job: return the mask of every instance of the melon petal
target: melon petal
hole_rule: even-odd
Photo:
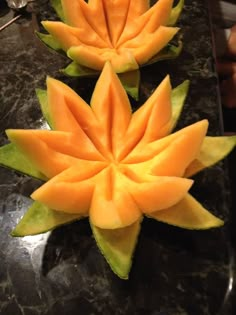
[[[147,215],[161,222],[187,229],[206,229],[218,227],[223,225],[224,223],[223,221],[212,214],[199,203],[194,197],[189,194],[187,194],[180,202],[173,206],[167,209],[161,211],[153,212]]]
[[[97,32],[97,27],[94,27],[94,21],[92,24],[91,21],[95,16],[91,16],[92,10],[88,11],[89,7],[90,8],[84,0],[62,0],[63,11],[67,23],[72,26],[80,30],[79,37],[82,42],[91,45],[95,42],[98,47],[105,47],[109,45],[109,41],[107,41],[106,32],[102,37],[100,33],[101,32]],[[104,25],[105,21],[104,13],[102,9],[102,5],[98,3],[96,8],[99,12],[94,20],[97,24]],[[103,31],[107,31],[106,30],[103,26]]]
[[[191,187],[194,181],[183,178],[162,176],[162,177],[155,176],[152,181],[146,182],[142,182],[130,184],[127,188],[131,194],[141,211],[146,214],[165,209],[179,202],[186,194]],[[144,180],[146,177],[144,175]]]
[[[184,176],[186,177],[190,177],[200,171],[215,164],[226,157],[235,147],[236,143],[236,136],[221,136],[219,137],[205,137],[199,154],[196,158],[188,167],[185,172]]]
[[[69,213],[80,214],[86,216],[88,215],[89,210],[94,189],[96,180],[96,175],[107,165],[101,162],[87,161],[83,160],[79,162],[75,166],[70,168],[59,174],[50,180],[35,191],[33,193],[31,196],[35,201],[38,201],[46,205],[50,208],[55,210],[64,212]]]
[[[127,48],[131,50],[136,60],[139,65],[145,64],[147,62],[158,52],[167,45],[167,44],[176,34],[179,30],[179,28],[160,26],[155,32],[151,33],[144,34],[140,34],[136,37],[126,42],[122,45],[123,48]]]
[[[27,211],[16,226],[11,233],[11,236],[18,237],[33,235],[44,233],[52,230],[62,225],[70,223],[78,220],[82,218],[82,216],[77,214],[69,214],[61,212],[55,211],[42,204],[38,202],[33,202],[33,204],[29,207]]]
[[[88,104],[77,94],[73,90],[63,83],[57,80],[49,78],[47,81],[48,89],[48,109],[51,115],[54,128],[61,130],[66,129],[74,132],[77,136],[80,143],[80,151],[84,150],[86,155],[86,146],[90,152],[94,152],[101,161],[101,153],[105,158],[110,156],[109,150],[103,146],[101,140],[104,135],[102,128],[93,112]]]
[[[204,138],[206,134],[208,126],[208,122],[206,119],[195,124],[195,127],[192,134],[188,134],[182,135],[176,139],[162,152],[158,156],[153,158],[152,162],[151,173],[156,175],[179,176],[183,176],[186,168],[196,157],[200,151],[201,146]]]
[[[90,218],[92,224],[100,228],[105,229],[113,229],[122,228],[128,226],[132,224],[141,218],[141,214],[140,210],[127,190],[124,184],[124,177],[111,167],[106,169],[98,175],[98,183],[95,188],[89,214]]]
[[[90,223],[93,234],[97,244],[101,252],[104,256],[114,273],[118,275],[121,279],[128,279],[129,272],[131,268],[133,255],[137,242],[141,227],[141,223],[138,219],[136,222],[129,226],[123,228],[111,230],[105,229],[101,229],[97,227]]]
[[[82,43],[79,38],[78,38],[76,33],[77,29],[67,25],[62,22],[52,21],[43,21],[41,22],[43,26],[53,37],[64,51],[67,51],[71,46],[75,46],[83,44]]]
[[[86,19],[91,26],[94,31],[107,43],[108,47],[112,47],[112,46],[109,34],[107,27],[106,17],[105,15],[103,3],[101,0],[95,0],[91,1],[90,0],[88,4],[83,0],[79,0],[81,8]]]
[[[37,136],[41,133],[42,134],[51,131],[41,130],[16,130],[10,129],[6,131],[8,137],[16,146],[31,162],[34,167],[39,170],[42,174],[48,178],[50,178],[58,174],[69,167],[77,163],[77,158],[68,155],[57,151],[50,147],[42,140]],[[60,133],[55,136],[60,140],[64,138],[65,134],[64,133]],[[44,157],[47,156],[47,159]]]
[[[173,0],[158,0],[150,9],[148,4],[144,0],[144,7],[140,10],[140,14],[135,13],[138,12],[134,8],[137,2],[134,5],[134,1],[131,1],[129,12],[127,19],[127,25],[119,39],[117,44],[119,47],[125,45],[126,42],[136,37],[144,31],[148,33],[153,33],[160,25],[165,25],[169,18],[173,2]],[[137,1],[140,3],[143,1]]]
[[[127,129],[130,122],[132,113],[130,103],[126,93],[122,86],[120,81],[114,72],[109,62],[107,62],[101,75],[96,85],[93,95],[91,99],[91,107],[96,117],[103,129],[103,133],[106,138],[103,142],[105,146],[109,147],[115,157],[118,149],[122,141]],[[106,92],[104,94],[104,88]]]
[[[205,120],[198,122],[181,129],[165,137],[152,142],[148,143],[144,145],[137,145],[127,156],[127,157],[122,160],[122,163],[128,164],[130,163],[132,164],[144,162],[149,160],[156,156],[162,152],[164,155],[164,150],[171,144],[179,138],[185,137],[185,140],[182,140],[182,145],[185,143],[187,149],[190,153],[191,150],[188,150],[187,142],[189,141],[191,143],[191,139],[195,138],[199,140],[195,142],[195,149],[191,144],[192,149],[192,155],[194,159],[199,152],[201,145],[205,139],[203,135],[206,133],[208,122]],[[189,160],[186,164],[188,167]],[[174,148],[175,144],[171,147]],[[156,157],[156,160],[160,158]]]
[[[129,8],[129,4],[130,0],[115,0],[111,1],[107,0],[102,0],[104,8],[107,23],[107,27],[109,31],[111,41],[113,46],[115,47],[117,42],[125,27]]]
[[[161,122],[161,128],[170,120],[171,116],[171,105],[170,101],[171,95],[171,90],[169,76],[167,76],[159,85],[154,92],[150,98],[135,112],[133,114],[128,128],[123,141],[123,145],[121,145],[119,154],[117,157],[117,159],[121,160],[133,150],[142,139],[144,136],[144,144],[149,141],[153,141],[153,136],[158,137],[159,127],[157,123],[154,130],[155,136],[153,134],[152,128],[153,126],[154,120],[152,120],[152,113],[156,118],[156,114],[163,111],[164,115],[160,117],[158,123]],[[147,130],[145,129],[149,126]]]

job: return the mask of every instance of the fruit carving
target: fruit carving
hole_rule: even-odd
[[[21,130],[9,129],[6,133],[11,143],[0,148],[0,163],[47,181],[31,195],[34,203],[11,234],[17,236],[41,233],[77,219],[88,217],[93,233],[98,245],[114,272],[124,279],[128,278],[133,255],[143,216],[188,229],[203,229],[221,226],[224,222],[209,212],[188,193],[194,181],[188,177],[220,160],[235,147],[236,137],[207,137],[208,120],[202,120],[171,134],[179,115],[186,93],[187,81],[172,91],[169,75],[163,80],[143,106],[133,113],[126,93],[111,64],[107,62],[96,85],[89,107],[76,93],[63,83],[51,78],[47,78],[47,91],[38,91],[43,112],[52,130]],[[213,151],[217,145],[216,155]]]
[[[47,45],[56,50],[64,52],[73,61],[64,71],[67,75],[78,76],[92,75],[102,70],[106,61],[110,61],[114,69],[118,73],[124,73],[136,70],[143,65],[149,64],[162,59],[173,58],[180,54],[181,46],[169,45],[169,43],[179,30],[179,28],[173,26],[176,22],[182,10],[184,1],[180,0],[177,6],[172,8],[174,0],[158,0],[151,8],[148,0],[89,0],[87,3],[83,0],[55,0],[51,2],[60,17],[63,21],[43,21],[42,24],[49,34],[49,35],[38,33],[38,35]],[[139,72],[134,72],[137,77]],[[121,77],[126,81],[124,76]]]

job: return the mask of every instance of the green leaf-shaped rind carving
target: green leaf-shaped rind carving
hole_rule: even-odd
[[[75,77],[95,77],[99,75],[99,72],[95,70],[81,65],[74,61],[73,61],[64,69],[60,70],[62,73],[68,76]]]
[[[201,230],[213,228],[218,227],[223,225],[224,223],[223,221],[212,214],[206,209],[192,196],[189,194],[177,204],[167,209],[161,210],[162,211],[157,211],[149,215],[150,218],[155,219],[161,222],[176,226],[182,228],[196,230],[202,229]]]
[[[172,90],[171,98],[172,104],[172,118],[171,127],[172,131],[174,129],[181,114],[186,98],[188,94],[190,82],[189,80],[185,80],[185,81]]]
[[[36,31],[35,33],[40,40],[48,47],[55,51],[59,52],[64,55],[65,55],[65,53],[61,48],[60,44],[59,43],[52,35],[48,34],[41,33]]]
[[[65,21],[65,19],[62,5],[61,0],[50,0],[50,3],[51,5],[55,11],[58,17],[63,21]]]
[[[173,8],[172,7],[170,18],[169,16],[169,20],[167,24],[167,25],[172,26],[176,24],[179,18],[184,6],[184,0],[179,0],[178,4]]]
[[[49,110],[47,96],[47,91],[42,89],[36,89],[36,94],[40,104],[41,110],[45,119],[50,127],[52,128],[52,121],[51,116]]]
[[[59,226],[81,219],[82,217],[78,215],[72,214],[68,214],[53,210],[42,204],[38,202],[34,202],[29,208],[23,217],[18,224],[10,234],[15,237],[20,237],[30,235],[35,235],[47,232],[54,229]]]
[[[29,175],[35,178],[43,180],[46,180],[46,177],[34,166],[30,160],[26,158],[24,154],[22,154],[20,150],[12,143],[0,147],[0,165],[13,169],[27,175]]]
[[[139,92],[140,76],[140,71],[138,70],[133,70],[135,71],[131,71],[123,73],[118,74],[120,80],[127,93],[136,100],[138,100],[139,96]]]
[[[118,275],[121,279],[128,279],[130,269],[132,264],[132,260],[134,252],[137,242],[142,222],[138,221],[133,224],[127,227],[119,229],[111,230],[107,230],[98,228],[91,224],[91,228],[95,239],[98,246],[114,273]]]
[[[208,137],[208,136],[204,138],[204,140],[198,158],[193,161],[187,168],[184,176],[186,177],[190,177],[204,169],[211,166],[215,164],[226,157],[235,147],[236,145],[236,136],[228,136],[212,137]]]
[[[180,54],[182,50],[183,46],[183,44],[181,40],[178,41],[178,46],[171,44],[169,44],[158,53],[154,56],[146,63],[141,66],[143,67],[153,64],[157,62],[166,60],[173,59],[177,58]]]

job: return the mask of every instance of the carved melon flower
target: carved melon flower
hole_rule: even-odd
[[[177,47],[173,45],[167,45],[172,39],[178,31],[178,27],[173,27],[177,20],[183,7],[183,0],[180,0],[177,6],[172,9],[174,0],[158,0],[151,8],[148,0],[90,0],[86,2],[83,0],[55,0],[51,1],[62,21],[43,21],[42,25],[48,31],[49,35],[38,33],[39,37],[49,46],[55,50],[64,51],[67,55],[73,61],[64,72],[73,76],[94,75],[94,73],[102,70],[106,61],[110,61],[114,69],[118,73],[130,72],[137,69],[141,66],[161,59],[174,58],[180,53],[181,47]]]
[[[131,265],[132,256],[140,229],[142,218],[146,216],[166,223],[190,229],[205,229],[222,225],[222,221],[209,212],[190,195],[189,190],[193,183],[189,176],[223,158],[235,145],[236,137],[206,137],[208,124],[207,120],[202,120],[171,134],[180,113],[187,89],[187,81],[172,91],[169,76],[164,79],[144,105],[133,113],[127,95],[122,86],[109,61],[105,66],[93,92],[90,106],[81,99],[76,93],[63,83],[51,78],[47,78],[47,92],[42,90],[38,91],[43,112],[52,130],[20,130],[10,129],[6,131],[11,143],[0,148],[0,163],[47,181],[30,196],[35,201],[12,233],[15,237],[45,232],[63,224],[88,216],[92,230],[98,245],[113,270],[122,278],[127,278]]]

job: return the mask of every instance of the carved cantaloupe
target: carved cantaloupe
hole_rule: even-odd
[[[63,71],[67,74],[74,76],[92,75],[102,70],[106,62],[110,61],[116,73],[124,73],[137,70],[142,66],[159,60],[173,58],[177,57],[181,50],[182,45],[177,46],[169,43],[180,29],[173,26],[176,22],[183,8],[184,0],[180,0],[178,4],[173,8],[173,0],[158,0],[154,5],[150,7],[149,1],[137,0],[120,0],[116,1],[104,0],[96,0],[85,2],[85,0],[53,0],[53,6],[60,9],[60,15],[63,21],[42,21],[43,28],[50,34],[37,33],[41,40],[48,46],[58,51],[63,51],[73,62]],[[127,81],[125,76],[123,76],[124,84],[126,86]],[[138,72],[137,72],[132,83],[137,80]],[[137,91],[131,95],[137,98]]]
[[[110,61],[117,74],[133,70],[146,63],[166,46],[178,31],[178,27],[166,26],[170,18],[173,4],[173,0],[159,0],[151,8],[148,1],[121,0],[117,1],[102,0],[90,1],[87,3],[83,0],[61,0],[61,7],[64,18],[64,22],[56,21],[42,21],[44,27],[58,44],[57,46],[66,52],[69,57],[77,63],[81,65],[92,69],[101,71],[106,61]],[[179,11],[181,11],[183,4],[179,3]]]
[[[88,217],[98,245],[113,270],[122,278],[127,278],[132,262],[132,258],[143,215],[169,224],[191,229],[204,229],[221,226],[223,221],[210,213],[191,196],[189,191],[193,183],[192,179],[185,178],[185,174],[191,174],[215,163],[235,148],[236,136],[224,138],[206,136],[208,124],[207,120],[202,120],[175,132],[171,133],[181,109],[186,94],[187,82],[172,91],[169,75],[164,79],[147,102],[133,113],[127,96],[109,61],[105,66],[97,83],[89,106],[78,95],[62,82],[51,78],[47,78],[47,92],[37,91],[43,112],[53,130],[6,130],[11,143],[0,148],[0,163],[40,178],[49,179],[32,194],[33,204],[12,233],[15,236],[20,236],[41,233],[60,225],[81,218]],[[212,152],[217,145],[216,155]],[[24,164],[27,159],[28,171]]]

